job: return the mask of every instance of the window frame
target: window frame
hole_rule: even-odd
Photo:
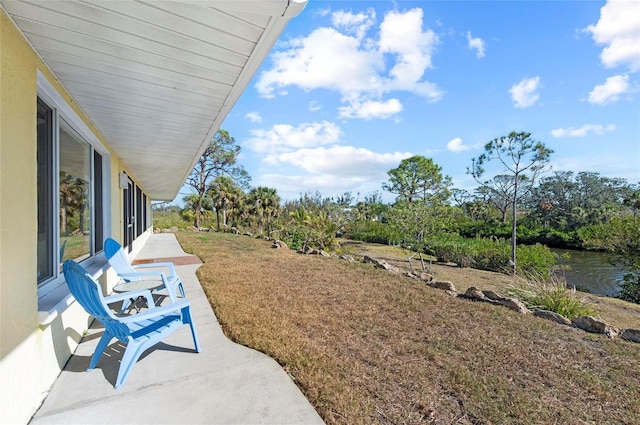
[[[136,183],[135,188],[135,238],[139,237],[145,230],[143,226],[144,225],[143,208],[142,202],[143,196],[143,192],[141,188]]]
[[[111,211],[108,207],[110,196],[110,169],[111,157],[110,153],[78,115],[44,76],[39,70],[37,76],[37,97],[52,110],[53,118],[52,136],[53,140],[53,172],[51,189],[53,198],[53,253],[53,276],[37,285],[37,292],[39,300],[65,283],[64,277],[59,269],[60,223],[60,218],[57,212],[59,208],[59,176],[60,170],[59,137],[60,121],[64,120],[90,147],[91,178],[90,187],[90,194],[93,206],[102,204],[102,220],[96,220],[97,210],[91,213],[91,225],[90,256],[80,263],[87,268],[97,261],[104,261],[104,255],[94,239],[100,233],[104,236],[110,234]],[[100,200],[95,199],[95,152],[101,156],[101,182],[102,196]],[[101,232],[96,231],[96,225],[98,221],[102,221]]]

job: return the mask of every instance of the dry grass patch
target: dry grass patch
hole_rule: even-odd
[[[509,275],[468,268],[460,268],[454,265],[446,265],[435,263],[430,267],[436,279],[452,281],[460,293],[472,286],[485,290],[492,290],[506,296],[508,289],[520,283]],[[640,305],[631,303],[615,298],[577,291],[577,296],[586,300],[596,309],[596,315],[615,327],[640,329]],[[408,251],[391,246],[365,243],[358,241],[343,241],[353,254],[360,257],[367,255],[384,260],[404,270],[410,269],[407,259],[409,255]],[[413,259],[412,263],[415,270],[420,267],[418,260]]]
[[[504,308],[452,298],[440,291],[367,265],[272,249],[266,241],[233,235],[180,233],[178,237],[185,251],[196,254],[205,262],[198,275],[226,335],[233,340],[266,353],[282,364],[326,422],[332,424],[383,423],[449,423],[505,424],[590,423],[605,424],[640,423],[640,349],[632,343],[584,333],[529,316],[519,315]]]

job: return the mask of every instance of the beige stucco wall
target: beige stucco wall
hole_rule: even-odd
[[[37,157],[36,149],[37,81],[38,69],[104,145],[108,145],[35,53],[19,31],[0,8],[0,277],[0,423],[26,423],[34,413],[80,340],[82,333],[89,326],[89,317],[77,303],[73,303],[46,326],[39,323],[36,273],[37,239]],[[117,240],[122,238],[122,223],[121,193],[118,183],[118,174],[123,168],[122,163],[111,152],[111,203],[111,233]],[[115,273],[109,272],[100,278],[103,288],[109,289],[115,281]],[[135,244],[138,249],[148,233]]]

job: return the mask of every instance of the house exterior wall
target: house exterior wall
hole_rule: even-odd
[[[51,73],[4,11],[0,9],[0,257],[0,423],[27,423],[37,409],[63,367],[77,346],[83,334],[90,324],[90,316],[73,300],[43,323],[40,314],[37,283],[37,130],[36,125],[38,88],[36,75],[40,72],[108,150],[109,146]],[[118,175],[125,167],[111,151],[110,160],[110,213],[104,218],[110,222],[111,234],[104,234],[122,241],[122,194],[118,184]],[[100,273],[99,281],[107,292],[116,282],[115,272]],[[134,248],[139,250],[151,232],[151,227],[135,241]]]

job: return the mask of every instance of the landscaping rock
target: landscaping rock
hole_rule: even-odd
[[[566,326],[571,326],[572,322],[565,317],[555,312],[547,310],[538,310],[534,312],[534,316],[553,321]]]
[[[337,258],[348,261],[349,262],[356,262],[356,260],[351,256],[343,254],[342,254]]]
[[[249,232],[246,232],[243,234],[244,236],[253,237],[253,234]]]
[[[531,312],[522,301],[515,298],[507,297],[503,297],[493,291],[488,290],[486,291],[481,291],[474,287],[470,287],[465,294],[465,297],[470,299],[483,301],[501,305],[519,313],[528,314]]]
[[[640,343],[640,330],[638,329],[623,329],[620,334],[620,338],[636,343]]]
[[[280,249],[281,247],[279,243],[277,242],[279,241],[274,241],[272,245],[270,246],[275,249]]]
[[[432,282],[434,278],[432,274],[426,272],[422,272],[420,275],[420,279],[427,282]]]
[[[449,291],[457,292],[457,291],[454,285],[451,281],[443,281],[435,280],[430,283],[431,287],[442,290]]]
[[[393,273],[398,274],[400,273],[400,271],[398,267],[392,265],[385,262],[382,262],[382,267],[386,270]]]
[[[526,306],[523,302],[515,298],[505,297],[492,301],[494,301],[512,310],[522,314],[527,314],[532,313]]]
[[[402,275],[408,278],[415,280],[419,280],[420,278],[415,274],[411,272],[403,272]]]
[[[193,226],[189,226],[185,229],[188,231],[193,232],[199,232],[199,229],[197,227]]]
[[[367,256],[364,256],[363,261],[363,262],[368,263],[372,263],[375,267],[379,268],[383,268],[390,272],[398,274],[400,272],[399,268],[389,264],[383,261],[375,259],[375,258]]]
[[[287,249],[289,249],[288,245],[284,242],[280,240],[275,240],[276,244],[277,242],[281,248],[289,250]]]
[[[572,324],[576,327],[588,332],[595,333],[606,334],[609,338],[613,338],[618,335],[618,330],[604,322],[603,320],[597,319],[591,316],[582,316],[571,319]]]
[[[231,227],[230,231],[234,234],[239,235],[240,233],[239,229],[238,229],[235,227]]]
[[[363,262],[366,263],[370,263],[376,265],[380,263],[379,260],[376,259],[372,257],[365,255],[363,258]]]
[[[462,295],[465,299],[466,298],[473,300],[484,301],[488,301],[489,299],[484,295],[482,291],[477,288],[472,286],[468,288],[466,292]]]
[[[495,291],[485,290],[487,291],[483,291],[484,296],[487,298],[491,300],[498,301],[503,299],[504,298],[500,295],[494,292]]]
[[[210,226],[209,228],[209,232],[217,232],[217,230],[214,226]]]
[[[176,226],[172,227],[169,230],[170,233],[177,233],[179,231],[178,227],[174,227]]]
[[[320,255],[324,257],[331,257],[331,255],[325,251],[321,249],[322,250],[318,250],[318,255]]]

